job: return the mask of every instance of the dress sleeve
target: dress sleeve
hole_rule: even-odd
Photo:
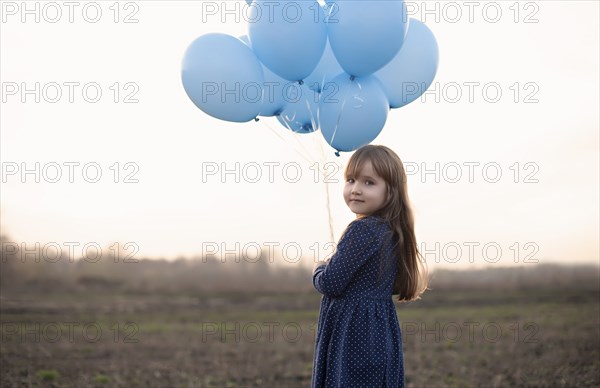
[[[376,242],[376,236],[369,226],[359,220],[351,223],[340,240],[335,251],[328,264],[317,267],[313,275],[313,284],[316,290],[326,296],[334,297],[342,294],[349,284],[351,280],[358,270],[362,267],[378,248]]]

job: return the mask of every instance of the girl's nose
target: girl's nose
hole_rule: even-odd
[[[352,187],[351,193],[354,194],[359,194],[360,192],[360,190],[357,184],[354,184]]]

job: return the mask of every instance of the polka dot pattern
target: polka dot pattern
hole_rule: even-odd
[[[336,250],[328,263],[317,267],[313,275],[313,285],[322,295],[316,338],[311,387],[405,387],[401,330],[392,296],[394,280],[397,272],[390,227],[382,218],[370,216],[352,221],[338,243]]]

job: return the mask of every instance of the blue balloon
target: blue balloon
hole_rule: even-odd
[[[319,94],[309,88],[306,84],[300,85],[296,83],[285,88],[285,98],[288,102],[284,109],[277,117],[278,121],[285,127],[294,132],[304,134],[313,132],[318,129],[318,104]]]
[[[260,111],[262,104],[262,86],[264,82],[264,76],[260,62],[251,49],[238,39],[229,35],[217,33],[212,33],[201,36],[192,42],[185,52],[182,65],[182,80],[185,91],[196,106],[206,113],[218,119],[235,122],[246,122],[256,117]]]
[[[391,62],[375,73],[382,83],[390,104],[391,108],[399,108],[417,100],[431,85],[437,72],[439,60],[439,50],[435,37],[429,28],[420,21],[410,18],[409,27],[405,41],[401,49]]]
[[[284,89],[290,84],[295,84],[295,82],[286,80],[278,76],[261,63],[264,75],[263,94],[263,100],[259,116],[269,117],[277,115],[281,112],[286,104],[284,97]],[[252,49],[251,44],[247,35],[244,35],[239,38],[241,40]]]
[[[254,51],[259,59],[272,71],[279,76],[290,81],[300,81],[310,74],[316,67],[323,53],[327,37],[327,29],[325,23],[325,15],[320,5],[315,1],[305,1],[283,0],[278,1],[262,0],[254,0],[250,6],[249,25],[249,36]]]
[[[319,103],[319,117],[321,132],[326,141],[334,148],[339,151],[349,152],[369,143],[375,139],[384,127],[389,110],[389,104],[379,80],[374,76],[359,77],[354,79],[345,73],[334,78],[322,91]]]
[[[321,91],[326,83],[330,81],[338,75],[344,72],[344,71],[337,61],[329,43],[329,41],[327,41],[323,55],[314,71],[309,76],[304,79],[304,83],[308,85],[311,90],[319,92]]]
[[[344,71],[357,77],[371,74],[385,66],[398,52],[403,44],[407,29],[406,7],[404,1],[400,0],[332,0],[327,23],[329,40],[334,54]]]

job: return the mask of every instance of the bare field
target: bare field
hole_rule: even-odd
[[[96,287],[84,291],[72,292],[34,289],[3,290],[0,302],[1,322],[1,386],[6,387],[94,387],[105,386],[136,387],[230,387],[237,386],[306,387],[310,384],[316,326],[320,296],[316,291],[300,292],[206,292],[200,293],[116,292],[107,287]],[[600,386],[600,317],[598,289],[593,283],[558,289],[551,286],[532,290],[512,289],[432,289],[417,303],[397,304],[397,313],[402,326],[407,386]]]

